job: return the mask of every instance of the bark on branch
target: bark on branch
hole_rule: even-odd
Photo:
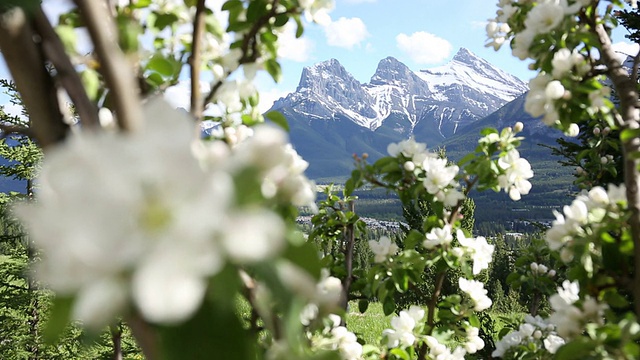
[[[93,43],[97,57],[100,63],[100,69],[112,97],[119,127],[124,131],[136,131],[141,129],[143,125],[143,115],[138,85],[135,81],[136,77],[130,64],[118,45],[117,30],[114,20],[110,15],[108,4],[105,0],[74,0],[84,20]]]
[[[68,125],[64,123],[60,109],[53,80],[45,67],[45,60],[38,44],[34,39],[38,38],[33,29],[32,22],[22,8],[16,7],[0,15],[0,49],[11,73],[17,89],[20,93],[25,107],[28,114],[35,139],[44,149],[64,139],[67,133]]]
[[[635,269],[633,290],[635,313],[640,316],[640,195],[639,186],[640,182],[639,161],[632,155],[640,152],[640,138],[634,138],[623,143],[623,159],[624,179],[629,210],[631,214],[629,221],[631,234],[634,244],[634,269]],[[593,27],[601,45],[601,55],[608,67],[608,75],[620,99],[619,112],[623,121],[621,130],[640,128],[639,113],[636,107],[638,101],[637,80],[631,77],[618,60],[612,47],[610,38],[604,26],[600,23]],[[631,74],[636,74],[638,69],[633,69]]]

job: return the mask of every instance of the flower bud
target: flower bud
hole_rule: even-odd
[[[601,129],[599,127],[595,127],[593,130],[593,134],[597,136],[601,133]]]
[[[542,336],[542,332],[540,330],[536,330],[535,332],[534,330],[533,337],[536,339],[540,339]]]
[[[403,166],[405,170],[410,172],[415,170],[415,164],[411,161],[406,161]]]
[[[517,133],[522,131],[524,126],[522,122],[516,122],[516,124],[514,126],[513,131]]]
[[[556,271],[552,269],[546,274],[551,278],[555,277],[556,273]]]
[[[544,265],[540,264],[538,267],[538,272],[542,274],[543,274],[547,273],[548,269],[548,267]]]
[[[536,273],[538,270],[538,264],[536,262],[532,262],[530,265],[530,269],[531,267],[532,272]]]
[[[546,87],[545,90],[545,95],[548,99],[555,100],[559,99],[563,97],[565,92],[565,89],[561,82],[557,80],[552,80],[554,81],[549,82]]]
[[[606,136],[610,133],[611,130],[610,127],[605,127],[602,132],[603,135]]]
[[[574,257],[572,250],[571,250],[566,247],[565,247],[561,249],[560,256],[561,260],[565,263],[568,263],[572,261]]]
[[[604,156],[600,158],[600,162],[602,165],[606,165],[608,162],[609,161],[607,157],[605,156]]]
[[[572,137],[576,137],[579,133],[580,130],[578,125],[574,123],[572,123],[569,127],[565,133],[567,136]]]

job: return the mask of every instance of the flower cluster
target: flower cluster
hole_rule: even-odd
[[[479,329],[475,327],[469,326],[466,330],[466,340],[464,347],[467,353],[473,354],[480,350],[484,348],[485,344],[483,340],[479,336]]]
[[[545,239],[551,250],[562,250],[561,254],[563,261],[568,262],[573,259],[572,245],[579,239],[590,236],[591,233],[596,233],[598,228],[603,225],[603,220],[612,214],[616,214],[626,209],[626,191],[624,185],[618,186],[611,184],[607,191],[600,187],[594,187],[588,192],[580,194],[570,205],[565,205],[562,213],[554,211],[556,219],[553,221],[552,226],[546,233]]]
[[[451,225],[446,225],[441,228],[433,228],[430,232],[426,234],[425,239],[423,242],[423,246],[427,249],[433,249],[438,246],[449,245],[453,240],[452,229]]]
[[[280,204],[291,204],[295,206],[307,206],[315,210],[315,183],[307,178],[304,173],[309,164],[295,150],[287,141],[286,134],[279,129],[269,126],[257,126],[252,129],[240,124],[238,128],[228,127],[224,129],[224,138],[233,148],[233,152],[221,141],[204,142],[198,141],[194,145],[196,156],[204,166],[212,168],[223,168],[230,173],[241,173],[247,166],[258,172],[258,176],[262,179],[260,186],[261,193],[267,199],[273,200]],[[238,161],[228,161],[229,156],[233,157]],[[229,133],[235,141],[229,141]]]
[[[511,43],[513,55],[523,60],[530,58],[538,61],[531,66],[544,69],[529,84],[530,90],[527,95],[524,109],[534,117],[543,117],[543,121],[549,125],[560,126],[568,136],[576,136],[579,131],[578,125],[565,119],[583,118],[586,116],[559,114],[559,111],[567,111],[566,102],[571,101],[587,104],[587,107],[583,110],[592,114],[599,112],[607,115],[610,111],[610,88],[601,84],[601,79],[592,74],[592,65],[587,61],[588,51],[583,48],[552,47],[547,50],[532,45],[541,43],[535,39],[563,36],[569,31],[559,25],[574,27],[575,31],[580,31],[577,21],[577,14],[585,7],[591,5],[591,0],[548,0],[535,2],[531,1],[525,2],[521,1],[501,0],[495,19],[491,19],[487,27],[488,45],[497,48],[513,35]],[[588,83],[588,92],[581,84]]]
[[[592,322],[602,325],[604,311],[607,307],[606,304],[601,304],[595,299],[589,296],[585,296],[580,307],[576,305],[580,299],[578,283],[565,280],[562,285],[562,287],[558,287],[558,292],[550,297],[549,301],[553,311],[548,320],[552,324],[556,326],[557,332],[563,338],[568,339],[580,335],[583,331],[585,323]]]
[[[333,350],[337,350],[343,360],[357,360],[362,359],[363,349],[362,345],[358,341],[356,335],[348,330],[345,326],[341,326],[341,317],[331,313],[326,319],[327,324],[320,334],[314,334],[308,333],[308,335],[314,348],[318,349]]]
[[[377,263],[384,262],[390,255],[394,255],[398,251],[398,247],[388,236],[383,236],[377,241],[371,239],[368,243],[371,249],[375,256],[373,260]]]
[[[440,343],[435,337],[431,336],[425,336],[425,342],[429,349],[429,354],[430,358],[436,359],[459,360],[465,360],[466,351],[463,347],[457,346],[453,352],[445,345]]]
[[[457,230],[457,239],[464,251],[464,254],[470,255],[473,261],[473,274],[475,275],[479,274],[482,270],[487,269],[492,259],[495,246],[488,244],[486,238],[481,236],[476,238],[467,238],[462,230]]]
[[[554,325],[548,321],[543,319],[539,316],[534,317],[526,314],[524,323],[520,325],[519,329],[511,332],[506,335],[496,343],[496,348],[492,353],[492,357],[498,357],[511,358],[511,353],[523,347],[531,350],[535,353],[542,353],[555,354],[559,347],[565,344],[565,340],[556,333]]]
[[[501,151],[497,160],[497,183],[496,190],[503,189],[507,192],[512,200],[517,201],[521,199],[521,195],[528,194],[532,186],[529,180],[534,174],[528,161],[521,157],[516,147],[523,138],[516,135],[523,130],[524,126],[521,122],[517,122],[514,127],[506,127],[499,134],[496,129],[490,132],[478,140],[479,145],[488,149],[496,147]],[[478,166],[483,167],[489,166],[489,164],[483,163]],[[483,171],[476,168],[476,172]],[[482,151],[488,152],[487,149]]]
[[[547,276],[551,278],[552,278],[556,275],[556,271],[552,269],[549,269],[547,266],[543,264],[539,264],[535,262],[531,262],[530,267],[531,273],[535,276]]]
[[[106,133],[77,135],[47,153],[42,170],[37,203],[19,205],[15,210],[28,228],[35,245],[43,254],[34,271],[36,278],[61,296],[75,297],[72,316],[91,327],[100,327],[125,312],[130,298],[144,318],[153,323],[177,323],[189,318],[200,305],[205,295],[209,277],[218,273],[226,262],[245,264],[260,262],[278,255],[286,247],[285,224],[279,215],[266,206],[260,195],[240,202],[235,179],[245,169],[261,167],[267,175],[284,160],[284,134],[274,138],[270,129],[267,139],[258,132],[235,150],[226,150],[226,158],[217,158],[218,165],[204,170],[188,145],[194,133],[193,122],[185,114],[156,99],[146,104],[145,117],[154,124],[143,132],[125,135]],[[264,143],[270,143],[271,161],[265,164]]]
[[[460,290],[467,294],[470,297],[474,304],[474,311],[482,311],[488,309],[492,305],[492,301],[487,295],[488,291],[484,289],[484,285],[482,282],[475,280],[470,280],[461,277],[459,280],[459,284]]]
[[[459,185],[455,178],[459,172],[459,166],[448,163],[447,159],[439,158],[437,155],[426,150],[426,144],[417,142],[412,138],[396,143],[388,144],[387,151],[390,155],[403,161],[403,167],[405,171],[412,173],[422,181],[424,187],[429,194],[433,195],[436,200],[442,202],[447,206],[454,206],[466,196],[459,190]]]
[[[425,310],[418,306],[412,305],[409,309],[400,311],[399,314],[391,319],[391,325],[393,329],[385,329],[382,333],[383,337],[386,337],[387,343],[387,347],[391,348],[400,347],[408,347],[413,345],[417,339],[415,334],[419,333],[422,327],[420,322],[425,315]]]

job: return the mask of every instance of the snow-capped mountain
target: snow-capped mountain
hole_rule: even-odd
[[[310,162],[309,176],[322,177],[350,173],[353,163],[352,154],[368,153],[372,160],[385,155],[387,146],[391,142],[397,142],[412,136],[430,146],[436,146],[456,134],[463,133],[463,129],[492,113],[527,90],[527,86],[517,78],[502,71],[465,49],[461,49],[447,65],[415,72],[393,57],[388,57],[380,61],[375,72],[368,83],[362,84],[356,79],[335,59],[324,61],[304,69],[296,91],[275,102],[272,109],[281,111],[289,121],[291,141],[299,153]]]
[[[385,128],[404,136],[412,135],[424,141],[440,141],[454,134],[461,128],[488,115],[527,90],[526,84],[517,78],[493,66],[462,47],[447,65],[415,72],[399,61],[391,57],[381,60],[369,83],[361,84],[334,58],[304,69],[297,90],[274,103],[273,109],[283,111],[288,117],[306,121],[334,120],[340,118],[348,119],[359,126],[374,131]]]

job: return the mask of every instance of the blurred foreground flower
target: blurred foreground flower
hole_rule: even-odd
[[[125,313],[131,300],[146,320],[157,323],[176,323],[187,319],[198,309],[205,295],[208,278],[220,271],[226,261],[242,264],[261,261],[278,255],[285,245],[285,224],[259,192],[250,197],[235,190],[240,177],[247,185],[246,174],[256,174],[250,181],[258,189],[269,171],[294,157],[282,131],[270,129],[269,134],[278,133],[272,148],[276,154],[284,154],[262,171],[251,171],[266,164],[253,161],[268,154],[246,154],[252,142],[264,143],[264,139],[258,136],[245,139],[245,152],[238,156],[236,149],[221,152],[216,165],[203,169],[201,160],[192,155],[192,146],[195,123],[184,113],[175,110],[156,98],[147,103],[145,110],[146,130],[133,134],[98,133],[77,135],[46,154],[36,202],[17,206],[15,210],[27,227],[37,249],[43,253],[32,275],[60,296],[75,298],[71,316],[96,329]],[[298,171],[299,183],[295,189],[286,191],[293,196],[304,192],[304,201],[313,200],[312,184]]]

